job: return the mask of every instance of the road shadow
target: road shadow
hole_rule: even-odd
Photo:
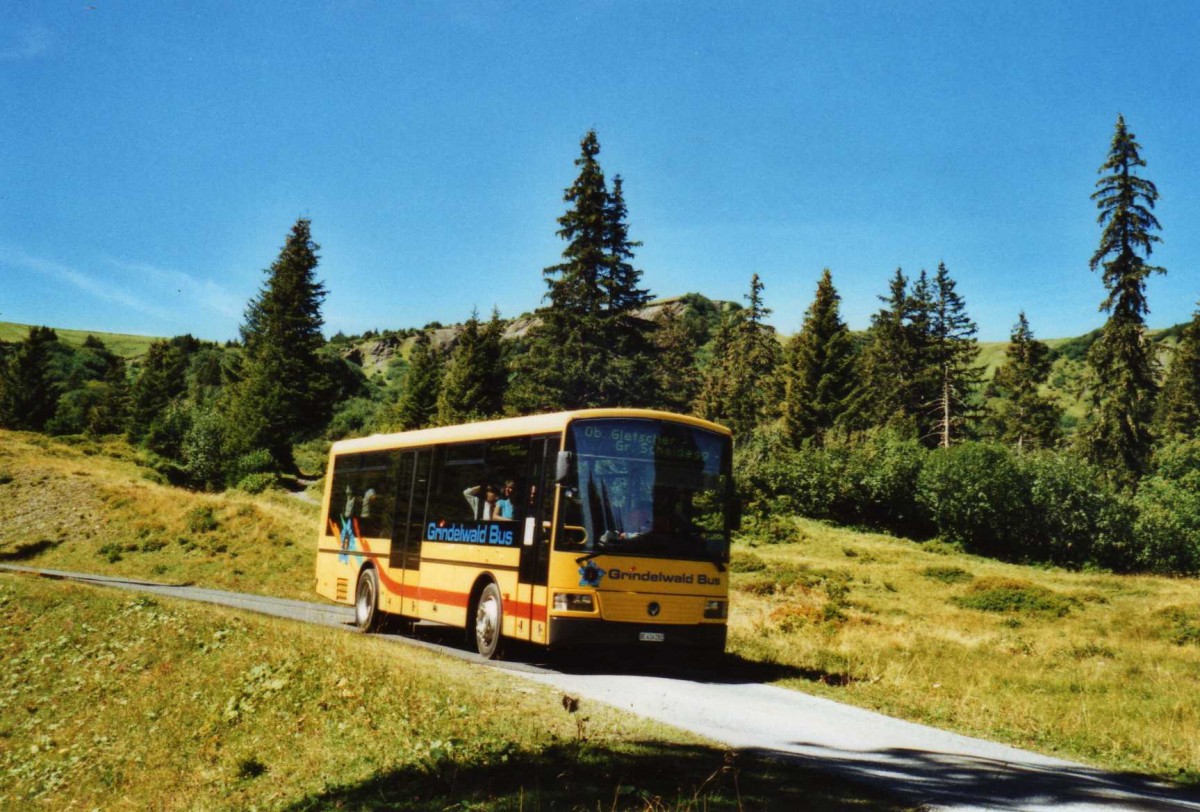
[[[532,751],[518,751],[505,744],[467,750],[458,757],[444,755],[409,766],[380,772],[365,780],[333,786],[284,808],[290,812],[380,809],[429,810],[459,809],[630,810],[690,809],[719,810],[883,810],[889,812],[912,808],[879,789],[874,789],[763,753],[740,754],[715,748],[650,741],[634,741],[611,746],[581,740],[554,744]]]
[[[23,561],[35,558],[41,554],[62,544],[62,540],[43,539],[35,542],[27,542],[18,544],[11,549],[0,550],[0,562],[15,561]]]
[[[867,751],[848,751],[800,741],[793,744],[808,751],[805,755],[773,750],[751,750],[744,753],[773,758],[805,767],[823,770],[854,782],[890,789],[912,803],[941,806],[968,806],[992,810],[1063,809],[1073,808],[1160,811],[1188,809],[1200,810],[1200,792],[1193,787],[1179,787],[1135,774],[1118,774],[1075,764],[1022,765],[993,759],[901,748]]]
[[[673,650],[661,650],[648,646],[588,649],[583,647],[555,650],[511,640],[506,642],[503,656],[506,662],[523,664],[574,675],[619,675],[656,676],[719,684],[759,684],[791,679],[838,687],[849,685],[858,679],[848,674],[747,659],[735,654],[695,655]],[[467,647],[464,630],[425,622],[412,627],[398,621],[385,627],[384,632],[465,651]]]
[[[793,679],[840,687],[851,684],[856,678],[844,673],[797,667],[778,663],[750,660],[735,654],[709,655],[690,655],[685,652],[636,648],[598,651],[567,650],[560,652],[529,651],[524,653],[539,665],[569,674],[584,675],[606,674],[656,676],[719,684],[757,684]]]

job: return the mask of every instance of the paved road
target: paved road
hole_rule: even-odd
[[[608,668],[576,661],[545,664],[518,661],[487,664],[574,695],[598,701],[708,737],[737,749],[757,751],[884,789],[912,803],[945,810],[1042,810],[1058,812],[1089,810],[1200,810],[1200,793],[1187,792],[1135,777],[1120,776],[1078,764],[887,717],[879,714],[762,683],[751,665],[743,664],[703,673],[630,673],[628,668]],[[234,607],[285,618],[352,629],[352,608],[90,575],[0,565],[0,569],[63,578]],[[415,637],[386,636],[404,644],[421,646],[482,665],[488,662],[453,645],[462,636],[439,627],[420,628]]]

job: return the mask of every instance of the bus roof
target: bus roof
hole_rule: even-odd
[[[498,438],[542,434],[561,433],[570,421],[587,418],[635,418],[665,420],[689,425],[726,435],[732,434],[727,428],[699,418],[655,410],[624,408],[604,408],[579,410],[501,419],[387,434],[378,434],[335,442],[330,450],[333,454],[386,449],[397,447],[412,447],[455,442],[467,442]]]

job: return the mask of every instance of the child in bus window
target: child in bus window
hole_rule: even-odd
[[[493,509],[492,518],[499,520],[512,520],[514,517],[514,511],[513,498],[515,490],[515,482],[512,480],[507,480],[504,485],[500,496],[496,501]]]

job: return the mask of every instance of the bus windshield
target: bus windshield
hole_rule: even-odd
[[[574,470],[566,486],[559,547],[591,554],[607,553],[727,561],[729,552],[729,505],[731,497],[730,438],[691,426],[653,419],[583,419],[570,424],[566,448],[572,455]]]

